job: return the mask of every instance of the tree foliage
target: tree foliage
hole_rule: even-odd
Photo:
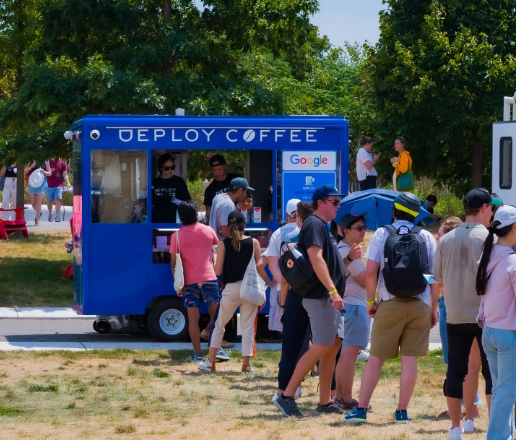
[[[408,140],[416,174],[423,174],[454,185],[457,191],[463,191],[470,186],[490,185],[491,127],[493,121],[502,119],[502,96],[512,95],[516,87],[516,70],[515,53],[516,35],[514,2],[507,0],[460,1],[456,0],[386,0],[387,9],[381,13],[380,21],[381,35],[379,42],[368,50],[368,59],[364,69],[366,77],[365,84],[375,108],[374,129],[381,141],[384,151],[392,152],[392,145],[396,135],[404,135]],[[384,160],[386,174],[392,173],[389,162]]]
[[[77,117],[87,114],[173,114],[176,107],[185,107],[187,114],[206,115],[348,114],[354,127],[360,127],[367,118],[359,88],[360,70],[364,55],[356,48],[334,49],[308,18],[318,9],[318,0],[204,0],[204,8],[198,9],[192,0],[31,0],[39,13],[30,18],[34,36],[24,52],[23,74],[25,82],[17,89],[1,86],[9,83],[10,72],[3,69],[0,75],[0,162],[43,159],[51,155],[70,156],[69,146],[61,135]],[[5,52],[0,52],[0,67],[8,58]],[[0,42],[9,33],[0,29]]]

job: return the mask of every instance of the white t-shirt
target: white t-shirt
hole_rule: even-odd
[[[300,229],[295,222],[293,223],[288,223],[283,226],[275,231],[272,235],[267,249],[264,254],[268,257],[276,257],[278,258],[282,255],[280,247],[282,242],[289,242],[293,238],[299,234]]]
[[[384,227],[377,229],[370,243],[365,255],[365,259],[372,260],[380,264],[380,270],[378,282],[378,299],[384,301],[394,298],[387,290],[383,276],[384,260],[384,251],[385,243],[389,234]],[[432,234],[423,229],[419,232],[424,238],[427,249],[429,268],[431,274],[433,266],[436,249],[436,241]],[[397,230],[401,227],[400,233],[412,229],[414,225],[407,221],[396,221],[391,225]],[[431,307],[431,301],[430,286],[428,284],[425,290],[422,294],[414,296],[422,301]]]
[[[356,164],[356,169],[357,177],[358,181],[362,181],[366,179],[367,176],[377,176],[377,173],[374,167],[374,165],[369,171],[365,165],[366,162],[369,161],[373,164],[373,158],[371,153],[361,147],[358,151],[357,155]]]
[[[346,274],[347,274],[345,291],[343,299],[345,304],[361,306],[367,307],[367,289],[361,285],[355,277],[358,274],[365,271],[366,269],[362,259],[358,259],[350,263],[346,269]],[[340,255],[344,260],[349,254],[351,247],[346,242],[342,241],[338,245],[338,250]]]
[[[228,216],[231,212],[236,211],[235,204],[232,200],[229,195],[224,193],[225,194],[219,194],[214,197],[211,208],[209,226],[213,228],[217,235],[221,241],[224,237],[220,233],[221,227],[228,224]]]

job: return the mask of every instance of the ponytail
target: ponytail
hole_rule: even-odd
[[[499,221],[495,221],[492,226],[488,227],[489,234],[485,241],[482,255],[477,273],[476,282],[476,287],[477,295],[485,295],[488,281],[490,277],[487,273],[487,269],[489,264],[490,258],[494,243],[494,237],[495,233],[498,237],[502,237],[508,234],[512,228],[512,224],[499,229],[496,228],[501,224]]]
[[[246,225],[245,221],[236,222],[238,221],[236,219],[232,219],[229,224],[229,237],[231,238],[231,242],[235,250],[235,251],[239,252],[240,250],[240,232],[244,231]]]

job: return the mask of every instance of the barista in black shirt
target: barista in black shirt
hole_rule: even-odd
[[[174,175],[175,163],[173,156],[167,153],[160,156],[158,160],[158,168],[160,176],[152,180],[152,203],[153,207],[152,214],[152,219],[153,223],[176,223],[176,214],[178,205],[183,201],[192,200],[186,184],[181,177]]]
[[[210,166],[214,179],[206,189],[203,203],[206,207],[206,215],[209,220],[211,210],[212,202],[215,196],[219,194],[227,193],[230,187],[230,183],[232,179],[240,176],[236,174],[227,174],[227,165],[225,159],[222,155],[215,155],[210,158]]]

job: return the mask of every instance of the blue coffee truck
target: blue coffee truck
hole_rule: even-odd
[[[74,308],[79,314],[98,315],[93,328],[104,334],[114,330],[114,323],[131,324],[149,332],[157,339],[164,341],[183,340],[188,337],[188,323],[186,311],[174,290],[170,264],[170,236],[181,227],[178,217],[170,223],[156,223],[152,217],[151,181],[158,176],[157,160],[161,154],[170,153],[175,159],[175,174],[187,181],[189,159],[194,153],[208,156],[237,149],[245,160],[244,175],[253,188],[253,205],[246,231],[260,242],[263,249],[267,247],[271,233],[281,225],[287,201],[292,198],[309,200],[315,186],[325,183],[332,183],[342,190],[348,189],[348,122],[342,117],[316,116],[245,117],[142,116],[138,115],[88,115],[76,121],[65,135],[73,144],[73,219]],[[268,318],[269,303],[259,317],[261,321]],[[205,172],[209,173],[208,161]]]

